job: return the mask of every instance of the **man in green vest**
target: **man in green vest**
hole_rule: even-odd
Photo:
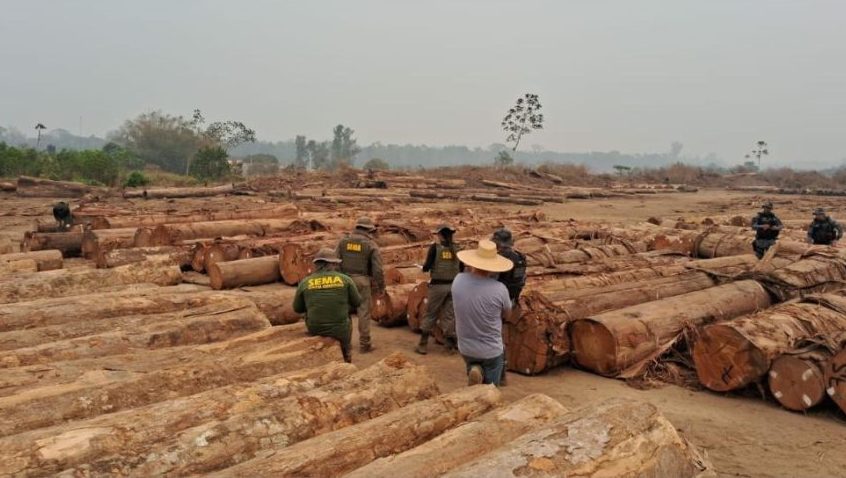
[[[368,217],[361,217],[357,221],[353,232],[341,239],[337,247],[337,252],[341,259],[341,271],[351,277],[361,296],[361,304],[357,309],[360,350],[362,354],[373,350],[370,333],[372,294],[381,295],[385,290],[385,284],[381,257],[378,246],[373,239],[372,234],[376,227],[372,220]],[[371,291],[371,280],[376,289]]]
[[[455,351],[456,344],[455,333],[455,318],[452,301],[451,290],[453,279],[463,268],[457,257],[458,248],[453,241],[453,236],[456,230],[447,224],[440,224],[434,232],[437,234],[439,241],[430,246],[422,271],[431,273],[427,297],[427,312],[421,324],[421,336],[420,341],[415,350],[419,354],[427,354],[427,347],[429,336],[440,315],[441,321],[439,325],[444,333],[447,349],[451,352]]]
[[[309,334],[335,338],[340,342],[343,355],[346,362],[351,362],[351,322],[349,311],[361,304],[361,297],[355,285],[350,277],[338,271],[340,260],[332,249],[323,248],[316,255],[313,262],[317,271],[300,281],[294,298],[293,307],[294,311],[305,315],[305,322]]]

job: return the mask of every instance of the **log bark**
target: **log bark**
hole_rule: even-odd
[[[24,260],[31,260],[35,262],[38,271],[45,271],[63,269],[63,258],[61,250],[49,249],[46,250],[42,250],[29,252],[4,254],[0,255],[0,263],[6,263]]]
[[[17,395],[0,398],[0,414],[4,419],[0,428],[6,437],[0,441],[17,440],[22,444],[27,442],[26,437],[48,437],[54,434],[37,429],[69,422],[72,429],[75,421],[158,403],[235,384],[247,384],[266,377],[342,361],[340,348],[334,339],[313,337],[288,341],[281,344],[266,340],[227,350],[218,343],[216,347],[203,350],[196,347],[185,347],[163,350],[158,355],[168,360],[151,361],[154,351],[96,360],[82,361],[89,364],[105,363],[105,370],[88,369],[78,378],[70,382],[43,385],[37,388],[31,388]],[[258,334],[265,339],[276,338],[272,328]],[[263,344],[270,350],[261,350],[256,347]],[[36,467],[49,466],[39,462]],[[0,456],[9,457],[4,450]],[[252,336],[240,337],[246,341]],[[27,430],[34,432],[21,434]]]
[[[846,345],[837,350],[831,358],[826,364],[824,370],[824,379],[826,386],[826,393],[837,405],[843,412],[846,412]]]
[[[21,244],[21,252],[26,252],[48,250],[60,250],[64,256],[76,256],[80,254],[82,249],[83,231],[70,231],[68,232],[48,233],[26,232],[23,240]]]
[[[816,253],[790,264],[764,273],[755,279],[764,283],[770,292],[782,301],[803,296],[814,293],[825,292],[842,288],[846,277],[846,260],[836,255],[827,253]]]
[[[36,299],[88,294],[94,291],[129,284],[151,283],[162,286],[178,284],[181,280],[181,273],[178,267],[141,263],[137,263],[110,269],[65,269],[18,275],[14,280],[0,280],[0,304],[27,301]]]
[[[769,389],[773,396],[784,408],[794,411],[804,411],[817,405],[826,397],[826,384],[823,369],[831,355],[827,350],[821,349],[816,351],[797,355],[783,355],[774,361],[768,375],[768,383]]]
[[[438,390],[434,380],[423,367],[413,365],[402,356],[392,355],[373,366],[314,391],[280,400],[270,401],[260,409],[234,414],[226,419],[211,421],[185,431],[157,444],[147,453],[136,455],[129,453],[88,464],[94,471],[123,473],[130,472],[139,476],[202,474],[232,466],[252,458],[263,450],[289,446],[321,434],[333,431],[398,410],[409,404],[437,396]]]
[[[230,289],[239,287],[265,284],[277,282],[281,279],[279,267],[279,256],[266,256],[255,258],[215,263],[208,267],[208,273],[211,283],[211,287],[216,290],[225,289]]]
[[[31,273],[38,272],[38,265],[33,259],[19,259],[21,260],[0,262],[0,276],[6,276],[19,273]]]
[[[227,237],[243,235],[254,236],[263,236],[287,232],[298,225],[300,221],[288,219],[249,219],[247,220],[232,220],[201,222],[182,224],[164,224],[156,226],[153,230],[150,245],[170,245],[181,241],[193,239]]]
[[[387,286],[385,294],[380,296],[374,296],[371,315],[371,319],[380,325],[386,327],[400,325],[407,322],[407,308],[409,295],[416,286],[416,284],[400,284]]]
[[[515,440],[482,456],[477,459],[441,476],[453,478],[498,477],[534,477],[565,476],[596,477],[613,476],[696,477],[711,467],[680,435],[652,404],[616,399],[570,413],[539,430],[530,432]]]
[[[532,394],[456,427],[405,452],[380,458],[344,476],[348,478],[362,478],[400,476],[404,478],[426,478],[446,473],[512,441],[524,434],[539,428],[564,415],[567,410],[558,402],[543,394]]]
[[[23,197],[73,198],[81,197],[92,191],[92,187],[79,183],[44,179],[25,176],[20,176],[17,181],[16,190],[17,195]]]
[[[124,265],[146,261],[176,265],[183,269],[190,268],[193,257],[192,247],[188,246],[159,246],[161,247],[131,248],[115,249],[106,251],[102,250],[98,250],[95,260],[97,268],[112,268]]]
[[[770,295],[758,282],[746,280],[607,312],[574,322],[571,327],[571,334],[574,359],[584,368],[603,375],[628,378],[640,375],[651,362],[673,346],[688,327],[698,327],[717,320],[726,320],[768,307],[771,303]]]
[[[214,474],[221,477],[260,476],[295,476],[338,477],[388,455],[405,451],[431,439],[469,419],[473,419],[499,405],[502,401],[500,392],[492,386],[477,386],[456,391],[408,405],[403,408],[329,434],[321,435],[286,448],[269,453]]]
[[[469,195],[469,199],[473,201],[487,202],[502,203],[522,205],[533,206],[539,206],[544,204],[542,200],[528,198],[514,197],[503,197],[494,195],[478,194]]]
[[[91,230],[84,231],[82,240],[81,251],[84,257],[88,259],[96,259],[99,254],[115,249],[129,248],[134,246],[134,240],[137,228],[131,226],[130,228]]]
[[[134,198],[155,199],[173,198],[206,197],[230,194],[235,193],[235,188],[233,184],[227,184],[225,185],[210,187],[183,187],[132,189],[125,190],[123,193],[123,198]]]
[[[692,345],[692,355],[700,383],[711,390],[724,391],[739,389],[763,378],[777,357],[802,347],[805,342],[820,337],[834,337],[846,331],[846,298],[839,294],[827,294],[805,298],[803,302],[784,303],[755,314],[704,327]]]
[[[252,302],[244,300],[238,301],[233,298],[229,303],[209,305],[179,313],[131,318],[124,317],[112,321],[114,326],[110,331],[101,331],[108,326],[100,323],[75,324],[69,328],[59,326],[50,331],[7,332],[2,338],[5,347],[13,347],[42,339],[49,339],[49,332],[54,332],[58,338],[73,337],[0,352],[0,368],[7,368],[130,353],[137,350],[162,348],[219,341],[253,332],[270,326],[269,321]],[[93,331],[92,335],[84,334]]]
[[[100,216],[92,219],[91,228],[97,229],[121,228],[147,226],[156,226],[161,224],[184,223],[230,220],[261,219],[274,219],[296,217],[299,213],[299,208],[291,204],[270,208],[235,210],[207,211],[181,215],[167,214]]]
[[[503,338],[505,345],[508,370],[527,375],[533,375],[567,362],[570,355],[570,342],[566,327],[567,321],[566,315],[538,292],[530,290],[521,295],[519,306],[503,325]]]

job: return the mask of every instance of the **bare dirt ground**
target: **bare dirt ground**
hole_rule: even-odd
[[[507,399],[514,400],[531,393],[545,393],[574,408],[613,397],[621,397],[647,401],[656,405],[689,440],[706,451],[721,477],[827,477],[846,476],[846,422],[842,414],[830,406],[806,415],[789,412],[772,403],[747,395],[723,395],[668,385],[645,390],[636,389],[619,380],[608,379],[564,366],[537,377],[509,374],[510,385],[503,389]],[[598,220],[631,223],[640,222],[651,216],[697,218],[715,215],[754,215],[763,197],[748,193],[711,190],[692,194],[662,194],[622,199],[583,200],[541,207],[550,219]],[[446,354],[440,346],[431,346],[429,355],[422,356],[412,353],[418,337],[405,327],[388,329],[372,326],[376,351],[366,355],[354,354],[354,364],[369,365],[396,351],[404,351],[417,362],[430,366],[444,392],[466,385],[463,363],[459,356]],[[50,200],[22,199],[4,195],[0,200],[0,234],[18,240],[37,217],[49,221]],[[846,200],[839,198],[813,198],[790,196],[775,196],[776,212],[786,219],[810,218],[811,210],[818,204],[829,207],[835,218],[846,219]],[[208,205],[209,200],[180,200],[178,209]],[[242,201],[255,201],[256,198],[213,199],[225,206]],[[510,207],[515,210],[532,208]]]

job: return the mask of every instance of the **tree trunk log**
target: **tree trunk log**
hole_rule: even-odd
[[[540,477],[559,476],[600,477],[611,476],[626,477],[643,476],[680,478],[697,476],[710,467],[688,443],[680,437],[674,427],[651,404],[619,400],[610,400],[594,407],[587,407],[568,414],[540,430],[531,432],[443,476],[451,478],[468,478],[501,476]]]
[[[815,254],[792,263],[765,273],[756,279],[764,283],[770,292],[782,301],[815,293],[825,292],[842,288],[846,277],[846,260],[832,254]]]
[[[806,341],[820,337],[834,337],[846,331],[846,298],[839,294],[827,294],[805,298],[803,302],[782,304],[755,314],[704,327],[692,345],[692,355],[700,383],[711,390],[728,391],[744,387],[764,377],[777,357],[800,348]]]
[[[249,219],[247,220],[232,220],[186,223],[187,224],[163,224],[155,227],[151,236],[152,245],[170,245],[181,241],[193,239],[227,237],[243,235],[254,236],[265,236],[287,232],[299,225],[300,221],[289,219]]]
[[[415,285],[409,293],[407,301],[407,321],[410,329],[414,332],[420,332],[420,326],[424,317],[427,312],[428,300],[428,282],[422,281]]]
[[[79,255],[82,249],[83,231],[70,231],[68,232],[48,233],[26,232],[23,240],[21,244],[21,252],[26,252],[48,250],[60,250],[65,257]]]
[[[628,378],[640,375],[650,362],[671,348],[687,328],[700,326],[718,320],[725,320],[766,308],[771,304],[771,298],[765,289],[756,281],[745,280],[608,312],[574,322],[571,327],[574,359],[584,368],[603,375]]]
[[[499,405],[502,400],[500,391],[491,386],[478,386],[463,389],[408,405],[403,408],[329,434],[321,435],[311,439],[240,464],[215,474],[220,477],[261,476],[295,476],[338,477],[388,455],[402,452],[422,444],[469,419],[473,419]]]
[[[105,370],[86,369],[79,378],[69,382],[42,385],[19,394],[0,398],[0,434],[9,435],[0,442],[18,438],[23,445],[29,436],[36,439],[54,435],[53,430],[37,430],[43,428],[71,422],[67,427],[73,429],[76,421],[184,397],[234,384],[248,384],[264,377],[342,361],[340,349],[336,340],[318,337],[293,340],[280,344],[267,340],[279,335],[271,328],[257,334],[266,340],[229,349],[222,346],[232,344],[235,340],[214,344],[214,348],[203,350],[196,347],[185,347],[92,360],[82,361],[88,364],[104,363]],[[0,456],[7,457],[8,449],[0,452]],[[255,348],[263,344],[271,351]],[[15,435],[27,430],[34,431],[21,435]],[[249,342],[251,336],[240,337]],[[161,360],[152,360],[157,354]],[[142,427],[151,424],[137,423]]]
[[[371,315],[371,318],[378,324],[386,327],[400,325],[407,322],[407,308],[409,295],[416,286],[415,284],[400,284],[387,286],[385,295],[379,296],[374,296]]]
[[[566,362],[570,354],[570,342],[566,327],[567,317],[540,293],[536,291],[527,291],[520,297],[520,305],[503,325],[503,338],[505,345],[508,370],[527,375],[533,375]]]
[[[16,190],[17,195],[23,197],[73,198],[81,197],[92,191],[92,187],[79,183],[44,179],[25,176],[20,176],[17,181]]]
[[[344,476],[348,478],[394,477],[413,478],[426,478],[446,473],[512,441],[524,434],[542,427],[551,421],[564,415],[567,411],[560,403],[543,394],[532,394],[445,432],[438,436],[407,451],[378,459]]]
[[[293,311],[293,301],[296,291],[296,287],[291,287],[276,283],[254,287],[242,288],[225,292],[226,294],[249,299],[267,316],[272,325],[282,325],[291,324],[299,321],[303,317]]]
[[[769,389],[776,400],[786,409],[794,411],[804,411],[813,407],[820,403],[826,397],[826,384],[823,371],[826,362],[832,357],[828,351],[821,349],[812,353],[797,355],[782,355],[774,361],[768,375],[768,381]]]
[[[162,224],[185,223],[231,220],[260,219],[274,219],[296,217],[299,213],[298,208],[292,204],[288,204],[271,208],[198,212],[183,215],[165,214],[137,215],[105,216],[99,216],[91,220],[91,225],[93,229],[121,228],[147,226],[156,226]]]
[[[0,280],[0,304],[33,300],[38,299],[88,294],[94,291],[122,285],[145,283],[151,283],[162,286],[178,284],[181,280],[181,273],[178,267],[141,263],[137,263],[110,269],[62,269],[21,275],[12,280]]]
[[[73,324],[70,331],[58,325],[53,331],[57,337],[75,337],[0,352],[0,368],[6,368],[123,354],[139,350],[171,347],[183,345],[208,343],[242,335],[271,326],[266,317],[248,300],[237,301],[233,297],[232,302],[205,306],[184,312],[142,317],[114,319],[112,331],[97,332],[107,326],[101,323]],[[9,339],[4,345],[14,347],[17,341],[24,343],[46,338],[43,334],[52,331],[38,330],[23,332],[7,332],[0,340]],[[90,331],[92,335],[78,336]],[[120,325],[125,325],[127,329],[121,329]]]
[[[0,191],[7,192],[15,192],[17,188],[17,184],[13,182],[6,181],[2,181],[1,183],[0,181]]]
[[[314,270],[312,260],[301,245],[289,241],[282,246],[278,256],[278,260],[277,269],[283,282],[288,285],[293,286],[297,284]]]
[[[846,414],[846,346],[842,346],[827,363],[824,370],[824,378],[826,386],[826,392],[842,411]]]
[[[131,227],[130,228],[90,230],[84,232],[81,246],[81,250],[84,257],[88,259],[96,259],[99,254],[115,249],[130,248],[134,246],[134,240],[137,228]]]
[[[230,194],[236,191],[233,184],[227,184],[225,185],[210,187],[183,187],[131,189],[126,190],[122,193],[124,198],[136,198],[153,199],[176,198],[201,197],[206,197]]]
[[[63,258],[61,250],[49,250],[42,250],[29,252],[4,254],[0,255],[0,263],[14,262],[24,260],[31,260],[35,262],[38,271],[45,271],[63,269]]]
[[[211,283],[211,287],[216,290],[272,283],[280,281],[279,256],[260,257],[212,264],[207,270]]]
[[[116,249],[107,251],[99,250],[95,259],[97,268],[112,268],[133,263],[148,261],[166,264],[176,265],[183,269],[189,268],[193,257],[192,247],[188,246],[162,246],[158,247]]]
[[[392,355],[373,366],[316,390],[284,399],[267,401],[262,408],[234,414],[223,419],[206,422],[155,444],[150,451],[135,455],[130,452],[88,464],[94,472],[131,474],[143,476],[202,474],[232,466],[252,458],[263,450],[283,448],[324,433],[330,432],[398,410],[409,404],[437,396],[438,390],[433,379],[423,367],[413,365],[402,356]],[[22,447],[27,455],[36,455],[27,447]]]

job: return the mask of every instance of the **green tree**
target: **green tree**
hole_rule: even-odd
[[[309,140],[307,144],[307,151],[308,149],[311,164],[314,169],[328,169],[331,167],[330,158],[330,148],[328,142],[317,142],[313,140]]]
[[[207,146],[198,150],[190,164],[190,175],[202,181],[209,180],[217,180],[223,178],[228,175],[231,171],[226,150],[219,146]]]
[[[632,168],[628,166],[622,165],[614,165],[613,167],[617,172],[620,177],[622,177],[624,173],[630,173]]]
[[[333,130],[333,139],[331,145],[331,155],[332,167],[336,168],[342,165],[351,165],[355,156],[361,151],[357,144],[357,140],[353,138],[354,130],[339,123]]]
[[[501,150],[497,155],[494,161],[498,167],[504,167],[512,165],[514,161],[512,156],[505,150]]]
[[[372,158],[365,163],[362,168],[372,170],[386,170],[390,169],[390,165],[387,162],[380,158]]]
[[[309,150],[307,146],[307,141],[305,136],[301,135],[297,135],[295,141],[296,154],[295,159],[293,164],[295,168],[302,169],[307,169],[309,166]]]
[[[516,151],[523,136],[531,133],[532,131],[543,128],[544,115],[540,112],[542,107],[537,94],[526,93],[523,97],[518,98],[514,106],[510,108],[501,123],[502,128],[507,134],[506,143],[513,143],[512,151]]]
[[[173,116],[159,112],[144,113],[133,120],[127,120],[121,128],[110,137],[112,141],[124,147],[141,160],[143,164],[157,165],[166,171],[177,173],[184,173],[188,167],[190,159],[202,145],[202,139],[193,128],[191,122],[180,116]]]

